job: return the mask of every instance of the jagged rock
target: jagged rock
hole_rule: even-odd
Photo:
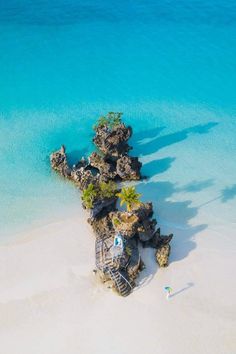
[[[111,213],[101,218],[95,218],[97,219],[92,218],[88,219],[88,221],[92,227],[97,237],[104,237],[104,235],[109,236],[114,238],[115,232],[115,230],[113,226],[111,215]]]
[[[112,217],[113,224],[116,231],[116,232],[120,232],[121,234],[127,238],[130,238],[134,236],[137,232],[137,231],[139,224],[139,220],[137,216],[137,215],[125,212],[114,212],[116,213],[111,213]]]
[[[135,205],[134,205],[132,210],[138,217],[140,222],[141,222],[146,219],[152,217],[153,213],[153,205],[150,201],[149,203],[142,203]]]
[[[170,250],[170,245],[168,244],[166,244],[157,249],[156,256],[157,263],[158,263],[160,267],[167,267],[168,265]]]
[[[117,161],[117,165],[116,170],[117,170],[117,174],[121,179],[126,180],[140,180],[141,178],[140,169],[141,171],[142,164],[138,159],[137,157],[131,157],[127,155],[123,155],[125,156],[121,156]]]
[[[150,220],[148,219],[144,219],[139,227],[137,231],[138,231],[138,236],[141,242],[145,242],[151,240],[153,237],[155,233],[155,227],[157,223],[158,222],[154,219]]]
[[[127,272],[129,276],[130,279],[134,280],[137,276],[138,275],[140,270],[141,270],[141,259],[139,251],[137,239],[133,238],[132,239],[128,239],[126,245],[126,251],[130,257],[127,268]]]
[[[97,185],[99,182],[99,175],[93,175],[92,171],[83,167],[81,167],[81,168],[73,170],[72,169],[71,176],[71,177],[81,190],[88,188],[89,184]]]
[[[71,177],[71,170],[68,164],[66,155],[65,151],[65,147],[63,144],[60,149],[58,151],[54,152],[50,155],[50,159],[51,167],[55,170],[59,172],[62,176],[69,178]]]
[[[90,165],[98,170],[103,180],[107,180],[112,179],[112,180],[116,177],[117,173],[116,170],[116,166],[115,162],[99,155],[98,153],[94,152],[89,156]]]
[[[144,247],[148,247],[157,248],[155,249],[159,248],[164,245],[169,244],[173,237],[173,234],[167,235],[161,235],[160,232],[160,228],[158,228],[151,239],[149,241],[145,242],[144,243]]]
[[[81,157],[83,158],[74,165],[73,166],[73,170],[77,170],[81,168],[84,168],[85,169],[89,167],[89,164],[87,160],[83,157]]]
[[[93,140],[96,145],[105,155],[109,155],[117,157],[121,155],[121,154],[125,154],[131,149],[127,143],[128,139],[132,136],[132,131],[131,127],[127,127],[123,124],[121,124],[117,126],[112,130],[108,130],[110,129],[105,126],[101,126],[96,129],[96,135]]]
[[[94,203],[93,207],[90,211],[90,218],[96,218],[100,215],[102,214],[105,215],[112,211],[114,211],[116,208],[117,197],[112,197],[114,198],[108,198],[96,201]]]

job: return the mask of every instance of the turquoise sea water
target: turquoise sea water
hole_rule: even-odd
[[[154,200],[158,218],[164,230],[177,232],[182,229],[190,230],[185,241],[190,244],[197,233],[208,228],[216,228],[222,232],[230,232],[235,224],[236,168],[235,160],[236,146],[236,2],[231,0],[134,1],[24,0],[0,1],[0,147],[0,235],[3,242],[16,233],[71,214],[73,210],[79,213],[80,206],[78,191],[50,171],[48,155],[63,143],[67,146],[71,161],[91,151],[92,124],[99,115],[111,111],[123,111],[126,122],[133,124],[135,134],[132,139],[135,154],[142,156],[144,174],[150,177],[149,181],[139,186],[144,198]]]

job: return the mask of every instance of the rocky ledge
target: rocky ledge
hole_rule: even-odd
[[[50,156],[51,167],[64,177],[71,180],[82,192],[82,206],[90,212],[89,222],[96,236],[95,247],[95,253],[96,271],[103,282],[109,282],[118,293],[123,296],[129,295],[135,286],[135,280],[144,266],[139,250],[139,246],[156,248],[156,260],[160,267],[168,266],[170,251],[170,242],[173,235],[163,236],[157,226],[157,221],[153,217],[153,203],[143,203],[139,200],[141,196],[137,193],[135,187],[124,187],[120,189],[120,182],[124,181],[141,180],[141,163],[137,157],[128,156],[128,152],[133,148],[128,145],[128,141],[132,134],[132,128],[125,125],[121,119],[122,114],[111,112],[106,116],[100,118],[94,127],[95,133],[94,142],[99,152],[93,152],[87,159],[83,158],[73,166],[69,166],[64,145]],[[121,205],[126,203],[127,211],[118,210],[117,203],[118,198]]]

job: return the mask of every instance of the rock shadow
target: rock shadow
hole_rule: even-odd
[[[144,287],[150,283],[156,273],[158,269],[158,265],[156,261],[155,260],[155,249],[149,248],[144,248],[140,247],[140,250],[141,258],[145,265],[145,268],[140,272],[136,281],[137,285],[137,289]]]
[[[231,200],[233,200],[236,196],[236,184],[233,185],[228,187],[226,187],[222,190],[221,191],[219,195],[214,198],[211,199],[199,205],[198,204],[198,208],[200,208],[205,207],[205,206],[210,204],[216,201],[220,201],[222,203],[226,203]]]
[[[227,187],[221,191],[221,194],[220,199],[222,203],[225,203],[229,201],[230,200],[234,199],[236,196],[236,184],[233,185],[229,187]]]
[[[158,174],[164,173],[165,172],[169,169],[176,158],[172,157],[168,157],[166,158],[155,160],[153,160],[147,163],[144,163],[142,169],[142,174],[145,176],[150,177],[148,176],[153,176],[153,173]]]
[[[196,248],[195,237],[196,235],[207,228],[208,224],[191,225],[191,220],[198,214],[198,208],[191,205],[192,204],[191,200],[179,201],[172,201],[174,194],[181,192],[181,189],[176,187],[173,183],[163,181],[158,182],[144,182],[137,185],[137,189],[147,201],[152,200],[154,209],[154,213],[163,234],[166,233],[174,233],[174,237],[171,243],[170,263],[178,262],[187,257],[192,250]],[[155,258],[155,250],[148,248],[144,248],[141,252],[141,257],[144,262],[146,267],[139,275],[137,283],[138,288],[146,286],[152,279],[158,270],[159,268]],[[209,181],[206,181],[206,183],[202,182],[201,187],[198,184],[198,191],[202,190],[210,185]],[[188,188],[194,189],[194,182],[192,186],[188,185]]]
[[[212,186],[215,183],[213,179],[199,181],[195,180],[182,187],[178,187],[177,185],[167,181],[161,181],[155,182],[152,180],[147,180],[142,182],[137,185],[138,192],[142,194],[144,201],[153,201],[154,212],[163,233],[174,233],[170,258],[170,263],[176,262],[181,260],[188,256],[191,251],[196,248],[195,236],[207,228],[207,224],[192,225],[191,221],[198,213],[198,207],[192,205],[192,200],[175,201],[175,194],[185,192],[196,193]],[[164,129],[142,132],[134,136],[136,143],[135,154],[148,155],[155,153],[167,146],[183,141],[188,138],[190,134],[204,134],[209,133],[212,128],[219,123],[211,122],[201,125],[197,125],[172,134],[158,137],[157,135]],[[150,249],[141,251],[143,261],[146,265],[145,269],[140,273],[138,280],[138,288],[146,286],[152,279],[159,268],[155,259],[155,251]],[[152,178],[161,173],[167,171],[176,159],[172,157],[165,158],[144,163],[143,168],[143,174]],[[225,199],[234,194],[234,187],[230,190],[225,190]],[[190,285],[178,291],[175,295],[188,289]]]
[[[133,143],[135,147],[134,151],[136,155],[140,155],[143,156],[155,153],[163,148],[183,141],[188,138],[189,134],[204,134],[209,133],[209,131],[219,123],[216,122],[210,122],[206,124],[201,124],[178,131],[177,132],[149,139],[148,138],[149,131],[146,131],[146,142],[139,142],[141,141],[136,139],[137,135],[133,137]],[[144,132],[143,133],[139,133],[141,137]],[[158,134],[158,130],[156,130],[156,134]]]
[[[166,128],[164,127],[157,127],[149,130],[134,132],[131,138],[131,144],[132,146],[136,144],[145,144],[148,140],[149,142],[157,138],[161,132]]]
[[[175,233],[172,243],[172,250],[170,258],[170,262],[174,262],[179,261],[188,256],[188,255],[196,246],[194,238],[197,234],[207,228],[207,224],[203,224],[192,226],[190,221],[198,214],[198,208],[191,205],[192,204],[191,200],[179,201],[172,201],[174,194],[180,192],[178,188],[170,182],[162,181],[158,182],[150,182],[142,183],[137,186],[138,191],[144,196],[145,200],[152,200],[155,214],[163,232],[163,225],[167,232]],[[205,189],[204,184],[202,184],[202,189]]]
[[[209,180],[197,181],[195,180],[190,183],[189,183],[182,187],[178,188],[178,191],[191,192],[191,193],[195,192],[199,192],[204,189],[213,186],[214,182],[214,180],[212,179],[207,179]]]

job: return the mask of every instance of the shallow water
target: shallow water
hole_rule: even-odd
[[[236,131],[235,115],[236,111],[236,1],[135,1],[57,1],[16,1],[0,2],[0,73],[1,81],[0,100],[1,104],[0,121],[0,194],[1,198],[0,215],[0,234],[3,243],[16,233],[80,211],[80,202],[77,190],[50,171],[48,155],[63,143],[67,146],[71,161],[91,151],[92,125],[98,116],[111,110],[124,112],[124,119],[134,127],[133,153],[141,155],[144,165],[143,172],[152,178],[139,186],[144,198],[154,200],[159,222],[165,231],[179,232],[188,230],[186,241],[189,245],[189,252],[194,246],[194,237],[202,230],[213,229],[231,234],[235,225],[236,169],[235,161],[236,145],[235,139]]]

